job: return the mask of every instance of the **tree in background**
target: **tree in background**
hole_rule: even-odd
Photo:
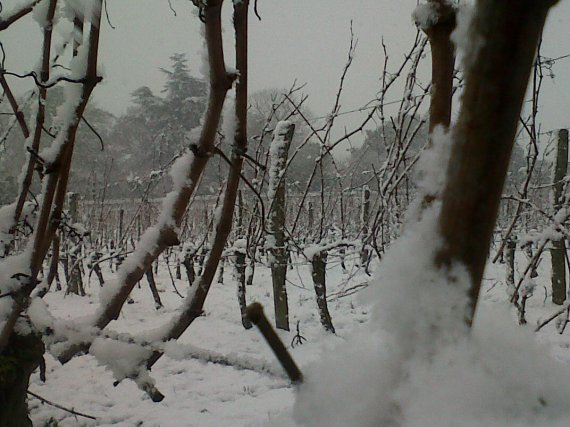
[[[161,193],[170,187],[171,182],[161,180],[167,176],[166,171],[173,160],[177,156],[188,146],[190,132],[198,126],[206,107],[207,86],[204,81],[192,76],[184,54],[177,53],[171,56],[171,65],[169,69],[160,68],[166,77],[162,97],[154,94],[151,89],[145,86],[136,89],[131,95],[133,104],[126,113],[118,118],[110,136],[111,145],[114,146],[117,175],[112,178],[123,176],[125,170],[129,170],[130,190],[135,189],[138,196],[147,186],[149,179],[162,182]],[[116,195],[124,197],[131,195],[128,188],[122,187]]]

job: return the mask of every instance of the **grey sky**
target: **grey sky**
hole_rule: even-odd
[[[251,15],[250,50],[250,91],[271,87],[289,87],[294,80],[307,84],[305,91],[310,97],[309,105],[316,115],[326,114],[332,103],[349,45],[349,30],[351,19],[358,44],[356,58],[348,79],[342,104],[344,110],[353,109],[372,99],[377,90],[382,63],[380,41],[383,36],[394,67],[411,43],[415,32],[410,16],[417,0],[259,0],[260,22]],[[101,42],[101,59],[106,75],[104,83],[97,88],[95,98],[99,106],[119,115],[129,103],[131,91],[142,85],[148,85],[158,94],[165,79],[158,67],[169,67],[168,57],[175,52],[187,53],[193,73],[199,75],[201,42],[199,33],[200,23],[192,13],[193,7],[189,0],[171,0],[177,16],[169,8],[166,0],[107,0],[110,18],[115,30],[104,23]],[[570,126],[570,58],[557,61],[553,68],[556,78],[545,80],[542,104],[544,130]],[[10,70],[22,72],[29,70],[36,60],[39,50],[39,27],[29,16],[0,35],[7,54],[6,67]],[[550,57],[559,57],[570,53],[570,1],[563,0],[551,13],[544,38],[543,54]],[[227,1],[225,18],[227,39],[231,38],[230,15],[231,2]],[[227,65],[233,64],[231,40],[227,40]],[[427,82],[429,78],[427,57],[420,77]],[[16,0],[3,0],[4,7],[9,8]]]

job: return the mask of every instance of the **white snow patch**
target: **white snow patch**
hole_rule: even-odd
[[[145,374],[146,370],[143,366],[145,361],[151,356],[152,352],[150,349],[142,347],[136,344],[127,343],[101,338],[96,338],[93,342],[90,348],[90,352],[98,361],[111,369],[115,378],[120,381],[125,378],[137,378],[141,375]]]
[[[440,194],[444,187],[451,149],[452,141],[450,133],[446,130],[444,126],[439,125],[434,128],[432,135],[432,147],[423,151],[417,166],[420,177],[418,186],[423,194],[427,194],[436,195]]]
[[[451,39],[456,47],[456,53],[459,60],[457,62],[462,65],[463,69],[466,69],[471,61],[477,56],[477,53],[484,41],[480,34],[479,34],[473,29],[472,22],[474,19],[475,10],[473,5],[464,3],[457,9],[457,24],[455,29],[451,35]]]
[[[427,2],[429,3],[418,4],[412,14],[412,18],[415,24],[423,30],[428,29],[438,22],[438,12],[436,4],[431,2]]]

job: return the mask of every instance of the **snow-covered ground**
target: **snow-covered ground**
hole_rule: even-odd
[[[40,425],[52,417],[63,426],[87,425],[144,426],[244,426],[269,422],[293,403],[293,389],[283,375],[273,354],[256,328],[246,330],[242,327],[236,294],[237,288],[231,265],[226,263],[224,284],[214,283],[205,305],[205,315],[196,320],[179,341],[211,352],[252,361],[254,365],[261,360],[271,364],[278,377],[193,359],[175,360],[165,356],[155,366],[152,371],[157,387],[167,397],[160,403],[154,403],[128,379],[113,387],[114,377],[90,355],[76,357],[64,367],[52,357],[47,355],[47,381],[42,385],[38,374],[34,375],[31,391],[49,400],[99,418],[94,422],[72,415],[30,398],[34,423]],[[337,335],[326,333],[320,324],[308,265],[300,260],[288,274],[288,286],[291,332],[278,331],[300,367],[318,358],[320,349],[343,340],[354,326],[367,320],[368,311],[348,289],[367,282],[369,277],[354,268],[344,274],[337,260],[332,259],[327,273],[329,305]],[[126,304],[120,319],[111,326],[118,331],[134,333],[155,328],[168,321],[182,300],[174,291],[167,268],[161,265],[156,279],[164,308],[157,311],[145,279],[133,292],[134,304]],[[87,286],[88,297],[65,296],[63,291],[49,293],[46,299],[55,316],[63,318],[83,317],[95,311],[98,303],[99,286],[94,274]],[[254,285],[247,288],[247,302],[259,301],[263,304],[267,315],[272,318],[272,288],[269,268],[257,265]],[[297,323],[305,341],[291,349],[290,345],[297,332]],[[177,289],[184,294],[188,287],[186,280],[176,280]],[[111,276],[110,271],[103,271],[106,278]]]
[[[272,374],[217,364],[191,358],[177,360],[164,356],[151,371],[157,387],[166,397],[161,403],[154,403],[128,379],[115,386],[112,373],[99,365],[92,355],[76,357],[64,367],[48,354],[47,359],[47,381],[42,384],[37,373],[33,376],[30,390],[51,401],[95,417],[96,421],[72,415],[30,397],[34,425],[46,425],[51,418],[61,426],[226,426],[271,426],[292,425],[291,414],[295,399],[294,389],[282,375],[275,358],[256,328],[247,331],[242,327],[236,295],[237,286],[232,275],[232,266],[227,262],[224,284],[214,284],[205,305],[205,315],[196,320],[178,342],[223,355],[229,360],[249,360],[254,368],[264,362],[272,367]],[[327,275],[329,307],[337,334],[326,333],[320,324],[308,265],[296,258],[294,268],[288,272],[288,285],[291,332],[278,331],[302,370],[312,362],[319,361],[323,354],[331,355],[337,345],[346,341],[356,334],[360,326],[369,322],[371,309],[360,295],[368,282],[370,287],[381,286],[348,261],[348,272],[342,272],[338,258],[330,256]],[[157,311],[145,279],[133,292],[134,303],[126,305],[119,320],[111,325],[115,330],[133,333],[153,329],[167,321],[182,301],[173,289],[167,269],[162,264],[156,279],[165,308]],[[88,297],[64,296],[64,291],[48,293],[46,300],[56,316],[64,318],[84,317],[97,309],[99,285],[94,277],[87,287]],[[504,265],[493,265],[488,268],[482,295],[482,310],[495,306],[506,306],[507,297],[504,282]],[[548,257],[539,266],[538,286],[528,305],[529,325],[536,325],[536,320],[555,311],[556,307],[544,298],[549,282]],[[271,273],[265,266],[258,265],[253,286],[247,288],[247,302],[260,301],[265,307],[266,314],[272,319]],[[557,358],[565,362],[570,361],[570,331],[560,336],[551,324],[538,334]],[[290,344],[297,333],[297,324],[305,342],[292,348]],[[183,294],[187,287],[185,280],[176,280],[176,286]],[[524,257],[520,254],[519,270],[524,268]],[[337,368],[346,369],[350,361]],[[343,406],[342,400],[330,404]],[[107,279],[112,273],[103,271]]]

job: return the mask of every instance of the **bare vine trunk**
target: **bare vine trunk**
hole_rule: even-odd
[[[452,134],[454,142],[448,167],[446,183],[443,193],[439,224],[444,244],[437,256],[436,264],[449,266],[458,262],[466,267],[471,279],[469,292],[470,304],[466,322],[472,323],[478,300],[482,277],[488,254],[502,191],[522,105],[537,47],[548,11],[555,1],[547,0],[479,0],[471,25],[470,55],[465,71],[465,88],[460,115]]]

